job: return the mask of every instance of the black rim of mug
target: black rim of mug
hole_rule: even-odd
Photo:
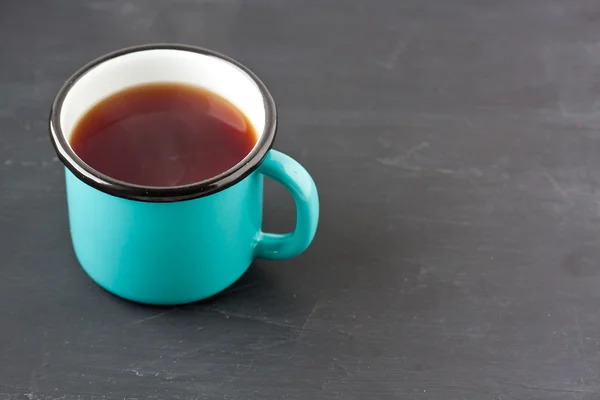
[[[276,135],[277,127],[277,114],[275,102],[266,87],[254,73],[245,66],[232,58],[211,50],[195,46],[175,44],[150,44],[125,48],[104,55],[86,64],[71,76],[61,88],[54,100],[50,112],[49,127],[51,139],[60,160],[74,175],[85,183],[101,191],[111,195],[127,199],[149,202],[169,202],[189,200],[207,196],[225,189],[242,180],[254,171],[264,159],[272,146]],[[239,68],[252,79],[259,89],[263,97],[265,108],[265,127],[257,143],[247,157],[228,170],[216,176],[206,180],[187,185],[168,187],[147,187],[128,183],[110,177],[95,170],[81,160],[70,147],[60,125],[60,118],[63,102],[70,90],[79,80],[84,75],[95,67],[109,60],[131,53],[152,50],[164,50],[162,49],[192,52],[219,58]]]

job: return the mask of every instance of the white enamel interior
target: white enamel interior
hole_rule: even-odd
[[[85,73],[69,91],[64,100],[61,111],[60,120],[62,131],[68,142],[74,127],[90,108],[110,95],[132,86],[149,83],[184,83],[201,87],[218,94],[228,100],[240,110],[254,127],[259,138],[263,133],[265,125],[265,101],[259,88],[252,78],[237,66],[217,57],[182,50],[164,49],[154,49],[130,53],[105,61]]]

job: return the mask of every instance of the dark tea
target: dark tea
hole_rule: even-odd
[[[179,186],[199,182],[223,173],[241,161],[252,149],[257,141],[257,134],[245,115],[227,100],[212,92],[196,87],[183,84],[162,83],[141,85],[123,90],[103,100],[88,111],[75,127],[70,139],[73,151],[90,167],[110,177],[132,184],[157,187]]]

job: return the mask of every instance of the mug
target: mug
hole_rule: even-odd
[[[319,215],[319,203],[317,189],[311,176],[298,162],[272,148],[277,126],[276,106],[266,87],[247,67],[228,57],[210,50],[186,45],[155,44],[130,47],[103,56],[86,65],[70,77],[58,93],[52,105],[49,124],[51,140],[59,158],[65,166],[67,203],[72,243],[76,257],[87,274],[104,289],[120,297],[138,302],[159,305],[183,304],[204,299],[223,290],[235,282],[248,268],[255,258],[286,259],[300,254],[309,246],[316,232]],[[76,124],[91,107],[112,94],[132,86],[157,82],[164,83],[183,83],[201,87],[224,97],[244,113],[258,134],[258,140],[251,152],[239,163],[225,172],[207,180],[183,186],[167,187],[145,187],[116,180],[93,169],[79,158],[70,145],[69,140]],[[263,176],[279,182],[291,193],[296,205],[296,225],[293,232],[284,234],[262,232],[263,192]]]

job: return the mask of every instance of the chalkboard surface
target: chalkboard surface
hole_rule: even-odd
[[[0,0],[0,393],[0,400],[248,399],[589,400],[600,398],[600,173],[600,2],[588,0],[373,0],[254,0],[20,1]],[[234,287],[208,301],[177,308],[148,308],[112,297],[90,281],[78,265],[70,247],[62,169],[48,140],[47,117],[52,98],[66,78],[89,59],[125,46],[154,42],[177,42],[208,47],[230,55],[252,68],[270,88],[280,110],[276,148],[296,158],[313,174],[321,194],[321,224],[312,248],[299,258],[281,262],[258,261]],[[265,227],[278,231],[289,231],[294,225],[294,205],[283,188],[268,184]]]

